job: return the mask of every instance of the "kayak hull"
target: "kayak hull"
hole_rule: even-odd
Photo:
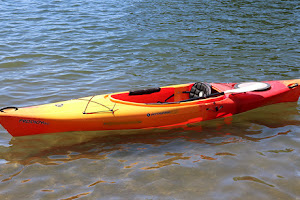
[[[189,90],[193,84],[186,84],[163,87],[156,93],[130,96],[129,92],[125,92],[87,97],[43,105],[24,107],[16,109],[5,109],[0,112],[0,123],[13,137],[59,132],[82,131],[115,130],[128,129],[138,129],[181,125],[226,117],[260,107],[278,103],[298,101],[300,93],[300,79],[293,80],[273,81],[265,81],[272,87],[268,90],[264,91],[256,91],[233,94],[224,94],[213,97],[184,102],[183,99],[188,99],[188,95],[185,91]],[[221,92],[233,89],[236,83],[211,83],[213,89],[217,92]],[[160,103],[159,99],[167,99],[167,102]]]

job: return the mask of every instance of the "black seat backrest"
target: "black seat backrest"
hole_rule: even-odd
[[[189,93],[189,98],[194,98],[205,97],[211,94],[211,85],[207,83],[201,82],[196,82],[192,87]]]

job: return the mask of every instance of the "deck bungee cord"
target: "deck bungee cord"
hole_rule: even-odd
[[[89,100],[85,99],[78,98],[78,100],[88,101],[87,105],[86,106],[84,112],[83,110],[83,114],[94,114],[104,112],[112,112],[110,113],[115,114],[113,113],[119,109],[115,110],[114,109],[116,105],[116,102],[113,107],[114,108],[110,108],[107,106],[95,101],[92,101],[92,100],[95,96],[96,95],[92,96]],[[108,111],[101,111],[89,112],[87,113],[86,111],[90,102],[95,103],[108,109]]]

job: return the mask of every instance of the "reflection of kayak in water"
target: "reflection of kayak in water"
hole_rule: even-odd
[[[209,84],[200,82],[134,91],[92,96],[66,101],[42,105],[18,108],[14,107],[8,107],[0,109],[0,124],[13,136],[19,136],[32,135],[44,133],[79,131],[113,130],[126,129],[136,129],[171,126],[197,122],[230,116],[256,108],[272,104],[284,102],[293,102],[298,100],[300,93],[300,79],[295,80],[258,82],[241,83],[237,84],[233,83],[213,83]]]

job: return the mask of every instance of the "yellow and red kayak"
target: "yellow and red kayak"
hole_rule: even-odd
[[[48,133],[60,132],[81,131],[116,130],[121,129],[138,129],[181,125],[230,116],[253,109],[264,106],[277,103],[298,101],[300,93],[300,79],[293,80],[271,81],[243,83],[192,83],[140,90],[85,97],[71,100],[48,104],[18,108],[16,107],[7,107],[0,109],[0,123],[13,137]]]

